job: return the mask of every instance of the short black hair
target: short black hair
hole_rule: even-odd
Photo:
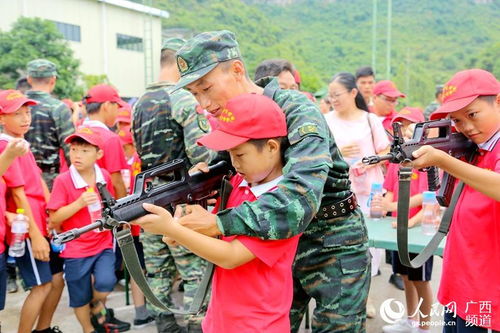
[[[439,97],[437,96],[442,93],[443,89],[444,86],[442,85],[436,85],[435,97]]]
[[[267,59],[260,63],[256,69],[254,79],[256,81],[262,78],[267,77],[274,77],[285,71],[289,71],[293,76],[294,72],[294,68],[292,64],[288,61],[284,59]]]
[[[495,102],[497,98],[497,95],[486,95],[482,96],[479,96],[478,99],[479,99],[493,105]]]
[[[23,93],[24,93],[32,88],[30,84],[28,82],[27,77],[20,77],[16,82],[15,89],[20,91]]]
[[[69,144],[82,145],[89,145],[95,147],[98,152],[101,148],[97,146],[92,144],[80,137],[74,137],[69,143]]]
[[[361,77],[366,77],[371,76],[375,77],[374,71],[373,71],[372,67],[368,66],[364,66],[357,69],[355,75],[356,80],[357,80]]]
[[[54,77],[52,76],[48,77],[30,77],[32,81],[33,82],[37,84],[49,84],[51,79]]]
[[[285,151],[287,150],[290,145],[287,137],[285,136],[283,137],[268,138],[260,139],[251,139],[247,142],[253,145],[257,148],[258,151],[261,151],[269,140],[273,139],[278,141],[280,144],[280,150],[281,160],[284,165],[285,157]]]
[[[163,49],[161,52],[160,62],[160,66],[163,67],[170,65],[176,64],[176,51],[169,49]]]
[[[103,103],[86,103],[85,99],[84,102],[84,103],[87,114],[93,114],[98,113]]]

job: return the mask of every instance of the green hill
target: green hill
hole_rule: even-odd
[[[313,91],[323,87],[331,76],[340,71],[353,71],[361,65],[371,65],[372,53],[372,0],[249,0],[245,2],[238,0],[155,0],[153,5],[168,10],[171,14],[171,18],[163,22],[165,27],[188,28],[195,33],[208,30],[228,29],[236,33],[251,74],[258,63],[267,58],[283,57],[293,62],[301,72],[304,82],[304,88]],[[493,71],[500,78],[500,19],[500,2],[483,0],[454,0],[446,1],[424,0],[415,1],[405,0],[392,0],[392,43],[391,78],[408,96],[406,104],[424,106],[432,99],[435,84],[443,83],[456,71],[473,66],[481,67]],[[378,15],[376,68],[378,80],[386,77],[386,63],[387,1],[378,0]]]

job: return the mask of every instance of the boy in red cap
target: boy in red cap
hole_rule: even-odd
[[[78,238],[66,244],[65,248],[61,253],[61,257],[65,259],[64,271],[69,297],[69,303],[82,327],[84,333],[94,332],[94,328],[99,332],[104,332],[107,328],[111,333],[116,326],[106,322],[104,305],[107,295],[112,291],[116,281],[114,272],[115,256],[113,250],[112,236],[109,230],[84,233]],[[97,182],[105,182],[108,190],[113,193],[110,176],[106,170],[98,167],[96,161],[103,157],[102,142],[98,132],[89,127],[79,127],[76,132],[65,139],[65,143],[70,145],[70,157],[71,165],[68,171],[62,173],[55,179],[52,193],[47,207],[49,211],[51,228],[62,231],[83,227],[93,222],[89,213],[88,206],[100,202],[96,186]],[[92,323],[89,315],[92,310]],[[90,311],[90,304],[94,305]]]
[[[45,309],[49,293],[58,294],[62,291],[63,284],[58,283],[58,288],[53,288],[52,283],[53,277],[51,267],[49,263],[50,249],[47,239],[46,211],[46,199],[48,195],[48,189],[41,177],[41,171],[36,164],[33,154],[29,151],[26,155],[18,156],[2,177],[7,187],[7,210],[15,213],[17,208],[23,208],[29,220],[29,234],[26,240],[26,250],[24,256],[16,258],[16,262],[23,280],[25,288],[32,288],[24,303],[20,313],[19,332],[31,332],[43,306]],[[22,140],[30,127],[31,119],[31,112],[28,106],[35,105],[36,101],[26,98],[21,92],[14,90],[0,91],[0,123],[3,127],[3,131],[0,135],[0,152],[4,151],[9,142],[17,138]],[[8,239],[10,235],[7,229]],[[59,275],[62,282],[62,274]]]
[[[136,221],[146,231],[163,235],[173,239],[193,252],[217,265],[213,279],[211,300],[202,326],[204,332],[290,332],[289,314],[293,293],[292,266],[298,242],[299,235],[283,240],[263,240],[259,238],[246,236],[233,236],[217,239],[200,234],[177,223],[165,209],[150,204],[143,207],[152,213]],[[227,150],[237,174],[230,180],[233,188],[227,203],[227,209],[246,204],[245,201],[254,201],[263,193],[272,191],[278,187],[282,176],[284,146],[286,142],[287,128],[284,114],[277,104],[266,96],[255,94],[243,94],[228,101],[219,118],[219,128],[200,139],[198,143],[214,150]],[[203,209],[198,206],[192,209]],[[220,204],[216,204],[216,211]]]
[[[370,110],[381,118],[384,128],[392,134],[392,120],[397,113],[396,112],[395,107],[398,102],[398,98],[404,98],[407,96],[399,91],[396,86],[392,81],[387,80],[383,80],[376,83],[373,89],[373,106]]]
[[[118,135],[108,128],[114,126],[117,118],[119,109],[125,107],[127,103],[120,98],[115,88],[105,84],[101,84],[93,87],[89,90],[83,100],[89,119],[84,121],[83,126],[90,127],[94,130],[100,133],[103,145],[104,156],[96,162],[100,167],[106,169],[110,174],[114,190],[117,198],[123,197],[127,194],[126,187],[123,181],[121,171],[128,169],[123,149]]]
[[[438,301],[450,310],[445,314],[445,333],[464,332],[488,332],[500,330],[500,291],[499,287],[500,265],[500,143],[500,83],[491,73],[477,68],[456,73],[446,84],[443,89],[443,105],[431,115],[431,120],[446,117],[452,120],[457,130],[479,146],[472,163],[464,162],[430,146],[424,146],[413,153],[414,158],[413,166],[418,169],[430,166],[436,166],[461,180],[465,185],[456,205],[444,252],[442,276],[438,296]]]
[[[383,332],[388,333],[413,332],[417,333],[426,332],[430,329],[429,323],[433,297],[430,282],[432,275],[433,261],[433,257],[429,258],[422,267],[416,268],[409,268],[401,264],[397,251],[390,251],[392,259],[393,272],[401,275],[403,280],[408,317],[397,321],[395,324],[383,326]],[[408,225],[409,229],[421,223],[422,219],[422,204],[423,198],[422,193],[428,190],[427,173],[414,169],[411,177],[410,188],[410,207]],[[382,203],[383,210],[387,212],[392,212],[393,217],[397,217],[398,185],[399,164],[389,163],[385,180],[383,186],[387,192],[384,197]],[[425,121],[422,110],[415,107],[405,107],[393,118],[392,123],[399,122],[403,125],[401,128],[403,133],[410,133],[406,130],[411,124],[418,123]],[[411,253],[411,259],[417,255]],[[392,227],[397,227],[394,222]],[[419,313],[423,314],[419,317]]]
[[[131,121],[131,106],[127,103],[119,109],[118,114],[116,120],[117,131],[121,130],[125,127],[130,127]]]

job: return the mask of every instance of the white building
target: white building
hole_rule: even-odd
[[[30,17],[37,17],[53,21],[73,49],[75,55],[81,62],[80,70],[85,74],[99,75],[106,74],[111,84],[117,88],[122,96],[129,97],[138,96],[144,91],[146,84],[156,80],[159,73],[159,62],[162,40],[161,19],[169,16],[168,12],[147,6],[136,2],[124,0],[0,0],[0,29],[4,31],[9,30],[14,22],[21,16]]]

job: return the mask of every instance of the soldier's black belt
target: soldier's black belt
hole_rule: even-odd
[[[49,165],[41,165],[39,166],[43,173],[59,173],[59,166]]]
[[[316,215],[317,218],[322,219],[328,219],[340,217],[345,216],[349,214],[354,211],[357,207],[357,199],[354,193],[351,193],[351,195],[344,199],[340,201],[335,202],[322,205]]]

